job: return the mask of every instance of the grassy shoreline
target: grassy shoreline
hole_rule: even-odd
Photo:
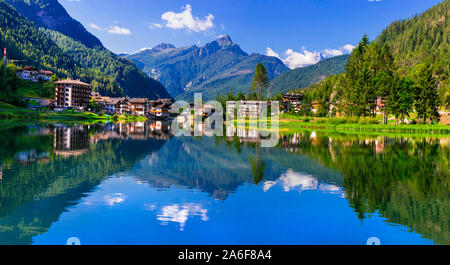
[[[361,133],[374,132],[399,133],[430,134],[430,135],[437,134],[450,134],[450,125],[434,124],[402,124],[394,125],[396,124],[352,123],[347,123],[341,122],[345,119],[331,119],[323,118],[301,117],[291,115],[281,114],[279,121],[279,130],[286,133],[293,132],[304,129],[333,130],[332,131]],[[245,124],[244,126],[248,128],[257,128],[258,120],[234,120],[235,123]],[[267,122],[270,128],[270,118]]]
[[[16,108],[11,108],[4,110],[0,110],[0,118],[2,122],[10,122],[14,120],[41,121],[73,121],[92,122],[96,122],[113,121],[118,122],[122,121],[129,122],[144,121],[148,118],[142,116],[120,115],[113,115],[99,114],[87,112],[43,112],[24,109]]]

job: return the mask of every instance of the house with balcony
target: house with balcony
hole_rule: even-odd
[[[65,79],[60,81],[54,82],[55,86],[55,103],[57,107],[74,107],[83,110],[87,107],[90,101],[91,97],[91,85],[78,80]]]
[[[131,115],[142,116],[146,116],[149,109],[148,107],[149,103],[149,100],[146,98],[130,98],[129,100],[128,98],[129,112]]]

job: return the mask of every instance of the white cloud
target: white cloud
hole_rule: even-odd
[[[266,50],[266,55],[269,56],[275,57],[281,60],[282,60],[282,59],[279,54],[272,50],[271,48],[267,47]]]
[[[349,53],[353,51],[352,50],[356,47],[350,44],[347,44],[345,45],[341,48]]]
[[[343,54],[342,50],[334,49],[325,49],[324,52],[327,56],[333,57],[336,56],[343,55]]]
[[[89,26],[94,29],[97,30],[101,31],[102,30],[104,29],[96,24],[92,23],[90,23]]]
[[[201,19],[192,15],[192,8],[190,4],[188,4],[184,7],[184,11],[177,13],[170,11],[162,14],[161,19],[167,21],[165,25],[167,28],[178,29],[183,29],[185,28],[192,31],[197,32],[208,30],[214,26],[213,21],[214,17],[211,13],[207,15],[204,20]]]
[[[156,23],[151,23],[149,26],[150,29],[162,28],[164,26],[162,24]]]
[[[126,28],[117,26],[111,26],[109,30],[108,29],[108,33],[113,34],[126,35],[130,35],[132,34],[130,30]]]
[[[320,61],[324,58],[328,58],[345,54],[349,53],[353,50],[354,46],[350,44],[346,44],[346,45],[337,49],[326,49],[321,52],[317,51],[308,51],[303,46],[301,51],[295,51],[292,49],[288,49],[285,53],[285,58],[283,59],[279,54],[269,47],[266,48],[266,55],[278,58],[284,62],[286,66],[292,69],[299,68],[318,63]]]
[[[303,67],[314,64],[318,63],[321,59],[321,55],[320,52],[311,52],[303,48],[301,52],[297,52],[291,49],[289,49],[284,53],[287,57],[283,60],[287,66],[292,69]]]

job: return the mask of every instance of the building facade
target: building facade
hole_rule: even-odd
[[[146,98],[132,98],[128,100],[129,104],[129,110],[130,114],[140,116],[146,116],[149,108],[148,109],[149,100]]]
[[[57,107],[74,107],[83,110],[87,107],[91,98],[91,87],[90,85],[79,80],[72,80],[69,79],[55,82],[56,87],[55,90],[55,98]]]
[[[38,80],[48,81],[50,80],[52,75],[53,75],[53,72],[45,70],[39,70],[33,67],[26,67],[21,69],[17,72],[17,76],[22,79],[25,80],[35,82],[40,81]]]

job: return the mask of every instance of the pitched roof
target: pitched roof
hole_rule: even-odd
[[[90,86],[90,84],[85,83],[79,80],[75,80],[67,79],[66,80],[62,80],[54,82],[56,84],[75,84],[79,85]]]
[[[148,98],[131,98],[130,97],[129,102],[134,103],[146,103],[148,100]]]
[[[124,101],[127,99],[125,98],[110,98],[110,101],[109,99],[108,104],[115,104],[113,105],[120,103],[118,102]]]
[[[39,70],[39,73],[44,74],[53,75],[53,72],[52,71],[44,70]]]
[[[36,68],[32,67],[25,67],[19,70],[22,71],[36,71],[37,73],[38,70]]]

